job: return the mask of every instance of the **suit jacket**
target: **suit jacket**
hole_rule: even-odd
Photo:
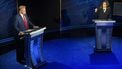
[[[101,7],[100,10],[99,8],[96,14],[96,18],[99,19],[111,19],[111,9],[109,8],[106,9],[106,11],[105,13]]]
[[[17,14],[15,18],[15,22],[14,27],[15,25],[15,29],[17,32],[24,31],[26,30],[26,26],[25,28],[23,19],[20,14]],[[27,15],[24,16],[26,17],[29,27],[29,28],[33,28],[33,25],[29,19]]]

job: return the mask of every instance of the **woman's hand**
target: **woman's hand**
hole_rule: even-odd
[[[95,12],[99,11],[97,10],[99,9],[95,8]]]

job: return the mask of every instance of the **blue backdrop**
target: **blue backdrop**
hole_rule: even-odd
[[[91,20],[93,19],[94,15],[94,9],[100,5],[100,3],[104,0],[62,0],[62,4],[61,2],[62,6],[62,10],[61,8],[62,15],[61,28],[61,29],[68,28],[68,27],[71,28],[77,27],[88,26],[89,28],[89,24],[92,24]]]
[[[14,31],[13,25],[14,21],[14,16],[16,13],[16,0],[0,0],[0,39],[9,35],[12,35]]]

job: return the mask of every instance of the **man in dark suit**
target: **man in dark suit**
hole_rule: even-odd
[[[17,45],[16,49],[17,61],[20,63],[25,64],[25,60],[24,51],[24,32],[29,29],[32,28],[38,28],[38,26],[34,26],[31,22],[26,14],[26,6],[22,5],[20,6],[19,7],[19,12],[16,16],[15,22],[14,26],[15,24],[16,36]]]
[[[107,0],[104,0],[106,1],[102,2],[102,6],[101,4],[100,8],[96,8],[95,11],[97,20],[98,19],[111,19],[111,10],[109,6],[109,4]]]

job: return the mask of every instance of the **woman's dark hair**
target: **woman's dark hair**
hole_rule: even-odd
[[[105,1],[107,5],[107,8],[111,7],[110,6],[108,0],[105,0],[101,3],[100,8],[103,8],[103,6],[102,6]]]

